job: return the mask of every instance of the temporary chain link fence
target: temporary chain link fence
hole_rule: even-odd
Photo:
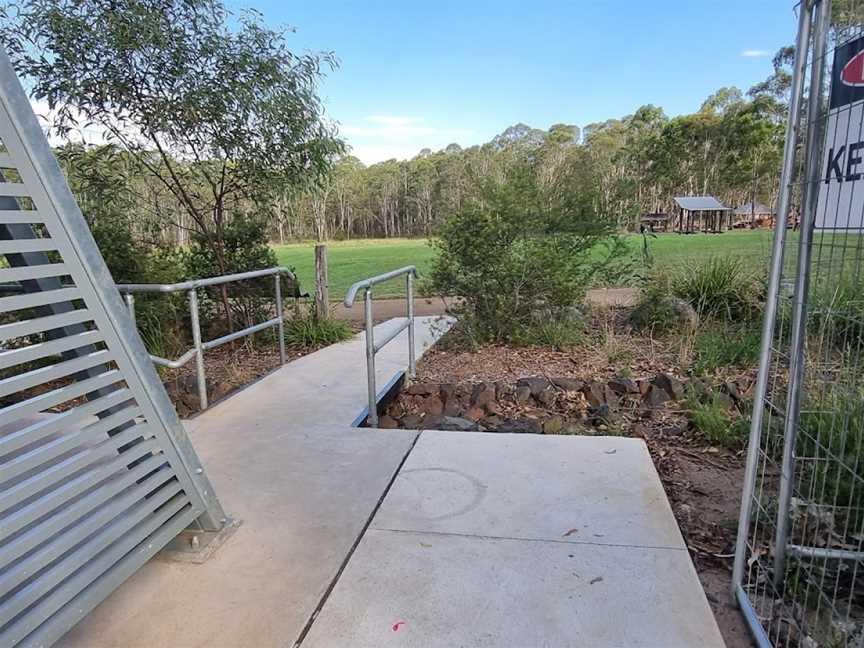
[[[751,432],[733,576],[734,593],[760,646],[864,646],[864,405],[864,283],[861,276],[864,257],[864,105],[864,9],[860,2],[811,0],[796,5],[799,19],[781,185],[765,313],[759,375],[755,389]]]

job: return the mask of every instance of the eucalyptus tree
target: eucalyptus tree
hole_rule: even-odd
[[[84,124],[102,131],[106,139],[134,156],[146,171],[172,195],[186,218],[173,218],[173,225],[191,228],[195,240],[213,256],[214,267],[221,273],[231,270],[226,247],[226,229],[233,218],[241,218],[270,193],[266,189],[280,183],[315,185],[328,175],[333,157],[344,148],[324,114],[317,87],[324,71],[337,65],[332,53],[294,55],[287,45],[287,32],[266,27],[255,13],[230,14],[220,0],[14,0],[3,5],[0,39],[35,100],[46,101],[52,112],[52,128],[61,136]]]

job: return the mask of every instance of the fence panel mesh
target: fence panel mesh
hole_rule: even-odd
[[[864,646],[864,367],[861,360],[864,347],[864,241],[862,214],[864,186],[855,176],[864,170],[858,149],[864,150],[864,89],[861,98],[837,106],[838,79],[859,41],[864,52],[864,7],[861,2],[824,0],[796,5],[801,13],[786,146],[784,189],[777,220],[759,382],[754,401],[753,420],[734,576],[735,591],[761,646]],[[859,73],[864,86],[864,66]]]

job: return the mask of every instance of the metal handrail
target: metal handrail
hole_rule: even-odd
[[[117,288],[124,298],[131,317],[135,321],[135,306],[134,293],[169,293],[187,291],[190,311],[190,326],[192,330],[193,346],[179,357],[173,360],[150,354],[151,361],[158,365],[175,369],[185,365],[195,357],[200,409],[205,410],[208,406],[204,360],[204,352],[240,338],[276,326],[278,331],[281,364],[286,364],[286,354],[284,338],[284,326],[283,305],[280,279],[284,275],[295,281],[295,275],[286,267],[274,267],[265,269],[169,284],[117,284]],[[239,281],[254,279],[274,275],[274,298],[276,310],[276,317],[266,321],[209,341],[202,341],[199,314],[198,289]]]
[[[343,303],[348,309],[352,306],[359,291],[364,289],[364,312],[367,368],[368,422],[372,427],[378,425],[376,379],[375,378],[375,354],[407,328],[408,332],[409,364],[406,378],[409,382],[414,378],[416,371],[414,332],[413,280],[417,275],[416,266],[410,265],[351,284]],[[407,320],[391,331],[377,345],[374,338],[374,326],[372,292],[372,286],[397,278],[402,275],[406,275]]]

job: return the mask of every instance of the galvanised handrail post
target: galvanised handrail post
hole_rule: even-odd
[[[350,308],[354,302],[358,292],[364,289],[364,316],[366,349],[368,408],[368,422],[370,426],[378,425],[377,404],[377,395],[375,373],[375,354],[407,328],[408,332],[408,369],[405,381],[410,382],[415,376],[416,368],[413,290],[413,279],[417,273],[416,266],[408,266],[354,283],[347,292],[344,302],[345,308]],[[372,290],[374,285],[397,278],[402,275],[406,275],[406,284],[407,314],[406,321],[388,334],[379,344],[375,344]]]
[[[150,354],[151,361],[155,364],[174,369],[182,367],[195,357],[200,407],[204,411],[208,406],[204,352],[235,340],[275,326],[278,331],[281,364],[285,364],[287,360],[284,336],[284,320],[281,278],[284,274],[295,281],[295,275],[288,269],[281,266],[265,269],[169,284],[118,284],[117,288],[123,296],[128,310],[134,322],[135,318],[135,306],[134,293],[140,292],[159,293],[187,292],[190,312],[190,325],[194,346],[175,360],[171,360]],[[261,278],[268,276],[274,276],[275,317],[269,320],[209,341],[203,341],[201,334],[199,300],[197,292],[199,288],[209,287],[237,281]]]
[[[413,381],[416,373],[415,344],[414,310],[413,293],[413,274],[409,272],[406,276],[407,310],[408,328],[409,364],[407,378],[407,382]]]
[[[372,288],[370,286],[366,288],[364,296],[364,309],[365,329],[367,376],[368,414],[368,421],[371,426],[377,426],[378,422],[377,405],[377,397],[375,371],[375,354],[374,331],[373,305],[372,298]]]
[[[275,287],[274,295],[275,299],[276,314],[278,321],[277,325],[281,365],[286,364],[286,352],[284,334],[283,302],[281,288],[281,274],[274,275]]]
[[[208,401],[206,383],[206,376],[204,362],[204,351],[202,343],[200,326],[198,297],[196,288],[191,288],[188,293],[188,297],[190,313],[190,325],[192,330],[193,344],[195,352],[197,384],[199,396],[200,409],[203,411],[208,408]]]

